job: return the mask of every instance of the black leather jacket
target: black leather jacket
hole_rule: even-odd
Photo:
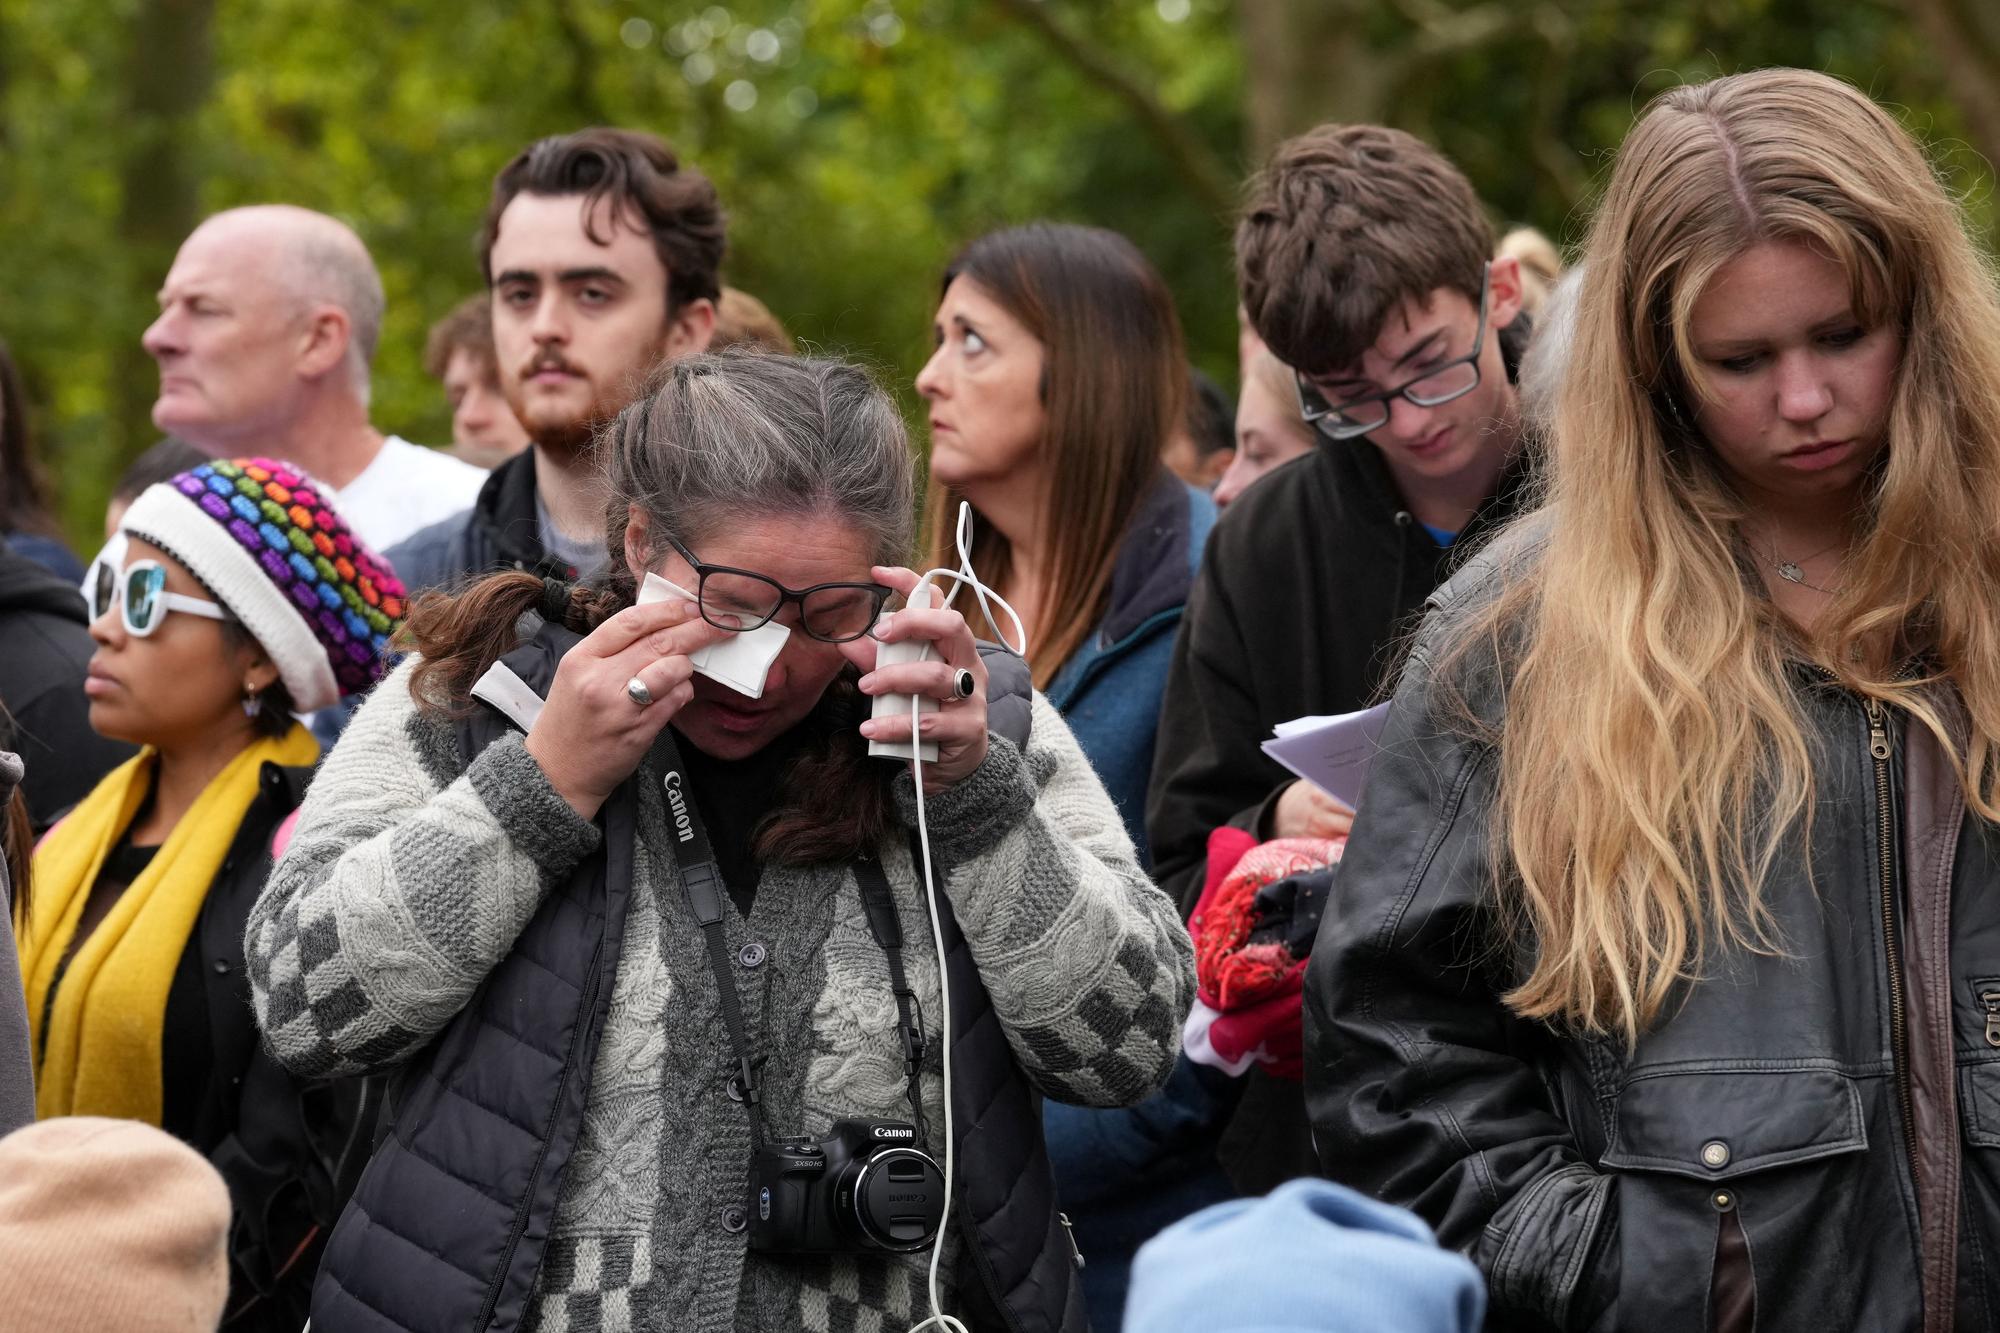
[[[1970,814],[1936,744],[1921,726],[1798,670],[1797,700],[1820,756],[1810,852],[1797,832],[1763,888],[1786,949],[1778,958],[1719,951],[1637,1048],[1577,1038],[1515,1016],[1497,999],[1521,973],[1498,946],[1488,872],[1495,755],[1434,712],[1432,661],[1444,625],[1491,570],[1483,559],[1441,590],[1405,674],[1310,966],[1306,996],[1307,1090],[1317,1147],[1329,1175],[1416,1210],[1488,1276],[1493,1329],[1790,1331],[1992,1329],[2000,1326],[2000,829]]]

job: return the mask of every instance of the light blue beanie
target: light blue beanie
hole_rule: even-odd
[[[1471,1333],[1480,1329],[1486,1304],[1482,1275],[1464,1256],[1440,1248],[1426,1225],[1412,1214],[1327,1181],[1303,1179],[1287,1182],[1264,1198],[1233,1201],[1210,1207],[1171,1226],[1140,1249],[1134,1264],[1123,1333]]]

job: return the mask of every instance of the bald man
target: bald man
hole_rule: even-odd
[[[205,220],[183,243],[159,293],[160,314],[141,340],[160,367],[162,384],[151,415],[156,427],[217,457],[266,456],[292,461],[333,490],[335,503],[354,529],[378,551],[396,544],[419,529],[469,509],[486,475],[482,470],[375,429],[369,418],[370,371],[385,308],[381,281],[365,245],[350,228],[333,218],[295,206],[266,205],[229,210]]]

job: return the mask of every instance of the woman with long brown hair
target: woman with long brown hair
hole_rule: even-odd
[[[2000,919],[1990,909],[2000,858],[2000,297],[1956,207],[1909,133],[1857,90],[1820,74],[1776,69],[1675,89],[1657,98],[1626,140],[1591,229],[1569,360],[1555,400],[1544,503],[1438,595],[1406,668],[1309,972],[1307,1082],[1317,1144],[1328,1173],[1417,1210],[1487,1272],[1496,1328],[1992,1329],[2000,1311]]]
[[[256,1003],[272,1050],[299,1072],[395,1072],[392,1123],[330,1243],[311,1309],[315,1329],[579,1327],[706,1330],[908,1328],[939,1303],[976,1327],[1082,1328],[1071,1249],[1056,1214],[1036,1109],[1043,1097],[1107,1105],[1140,1100],[1167,1075],[1192,987],[1191,951],[1171,902],[1144,876],[1072,735],[1011,658],[985,659],[956,611],[909,608],[877,621],[888,595],[912,592],[913,465],[894,403],[858,369],[832,362],[732,353],[674,362],[606,431],[608,583],[576,586],[508,572],[413,607],[414,660],[375,691],[326,763],[248,936]],[[908,714],[868,720],[870,696],[936,698],[921,735],[939,748],[916,787],[908,765],[868,757],[867,741],[908,741]],[[941,660],[876,666],[877,639],[931,643]],[[943,969],[933,948],[925,866],[933,857]],[[919,1147],[956,1172],[954,1191],[914,1157]]]
[[[1145,864],[1144,805],[1156,723],[1176,627],[1215,512],[1213,502],[1169,473],[1160,456],[1189,394],[1187,363],[1172,298],[1159,274],[1128,239],[1101,228],[1039,223],[990,233],[969,245],[947,268],[934,327],[936,350],[915,382],[930,406],[931,450],[926,532],[931,565],[955,567],[958,502],[970,501],[976,516],[972,564],[1023,616],[1034,680],[1066,719],[1113,798]]]
[[[932,441],[927,518],[931,564],[955,568],[956,515],[963,499],[974,507],[973,565],[1018,610],[1026,624],[1028,663],[1113,798],[1130,839],[1146,864],[1143,814],[1160,704],[1183,606],[1216,510],[1211,499],[1176,479],[1160,458],[1189,391],[1186,360],[1171,295],[1157,272],[1126,238],[1103,229],[1041,223],[991,233],[968,246],[947,269],[934,327],[936,350],[915,383],[929,404]],[[1180,1216],[1232,1193],[1215,1162],[1209,1124],[1217,1110],[1199,1072],[1183,1058],[1166,1090],[1137,1107],[1111,1113],[1050,1103],[1044,1121],[1059,1188],[1087,1262],[1083,1280],[1094,1327],[1117,1327],[1129,1263],[1139,1243]]]

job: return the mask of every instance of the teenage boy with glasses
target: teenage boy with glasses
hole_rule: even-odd
[[[1206,840],[1224,824],[1267,838],[1342,835],[1353,812],[1310,784],[1297,781],[1260,751],[1275,724],[1302,716],[1354,711],[1378,700],[1400,640],[1458,553],[1513,513],[1522,487],[1521,414],[1512,376],[1527,334],[1518,261],[1493,257],[1495,238],[1485,211],[1464,175],[1435,150],[1401,131],[1368,126],[1324,126],[1282,144],[1253,183],[1234,241],[1246,317],[1277,357],[1297,371],[1302,413],[1319,429],[1318,448],[1268,475],[1227,510],[1208,546],[1183,624],[1163,702],[1147,815],[1156,878],[1191,911],[1204,883]],[[1239,1186],[1257,1192],[1315,1168],[1298,1085],[1252,1069],[1222,1154]]]

